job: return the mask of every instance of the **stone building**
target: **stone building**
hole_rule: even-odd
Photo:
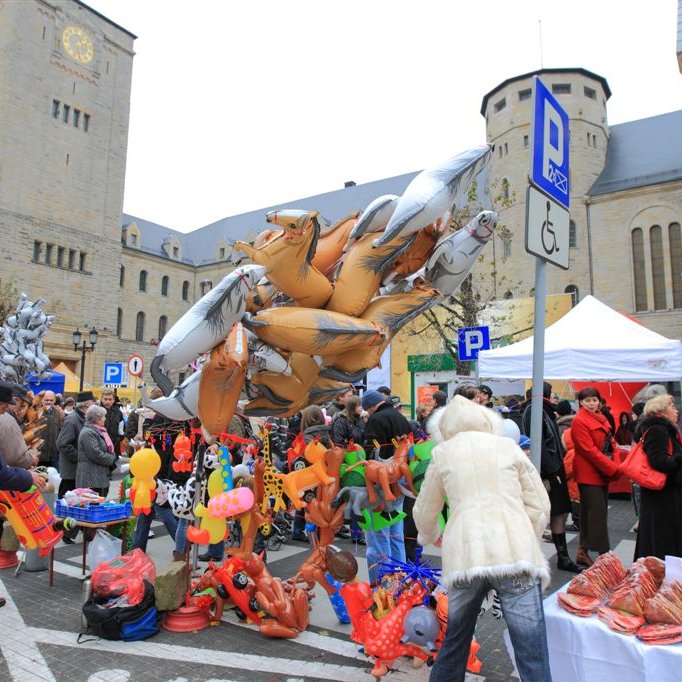
[[[132,70],[135,36],[78,0],[0,2],[0,232],[3,236],[0,277],[35,298],[42,296],[56,319],[44,342],[53,364],[62,361],[77,372],[80,356],[71,343],[72,330],[96,327],[100,338],[94,351],[86,356],[85,381],[100,386],[103,362],[124,362],[131,353],[141,353],[149,364],[155,353],[155,343],[188,308],[233,268],[232,244],[238,239],[252,239],[266,227],[265,212],[286,206],[271,206],[222,220],[185,234],[122,212]],[[591,292],[610,306],[636,314],[646,325],[666,335],[679,337],[682,332],[682,295],[680,230],[682,197],[682,111],[610,127],[607,122],[608,84],[604,78],[581,69],[545,69],[539,73],[569,113],[571,121],[571,266],[568,272],[548,267],[548,293],[573,292],[576,298]],[[533,287],[533,259],[523,249],[524,197],[527,171],[532,73],[508,79],[483,97],[487,140],[495,145],[491,177],[505,179],[517,200],[502,212],[511,239],[496,238],[494,287],[497,298],[525,296]],[[382,193],[401,194],[417,173],[410,173],[292,201],[288,206],[316,209],[331,223],[361,209]]]

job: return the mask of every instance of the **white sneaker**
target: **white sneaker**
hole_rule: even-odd
[[[150,530],[148,534],[148,538],[154,538],[155,536],[155,534],[153,530]]]

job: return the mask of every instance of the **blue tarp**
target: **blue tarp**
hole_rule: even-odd
[[[56,393],[63,393],[65,384],[65,375],[56,371],[52,371],[52,378],[45,380],[39,380],[32,374],[28,375],[27,384],[28,388],[34,392],[34,394],[44,390],[50,390]]]

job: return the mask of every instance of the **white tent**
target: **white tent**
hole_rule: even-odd
[[[610,308],[589,295],[559,320],[545,330],[544,375],[545,379],[599,381],[679,381],[682,377],[682,343],[678,340],[668,339]],[[479,376],[483,378],[532,378],[533,336],[514,344],[478,353]]]

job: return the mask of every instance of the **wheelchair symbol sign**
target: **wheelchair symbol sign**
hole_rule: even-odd
[[[570,219],[569,212],[562,206],[534,187],[529,185],[527,192],[526,209],[526,251],[558,266],[567,270],[569,266],[569,235]]]

